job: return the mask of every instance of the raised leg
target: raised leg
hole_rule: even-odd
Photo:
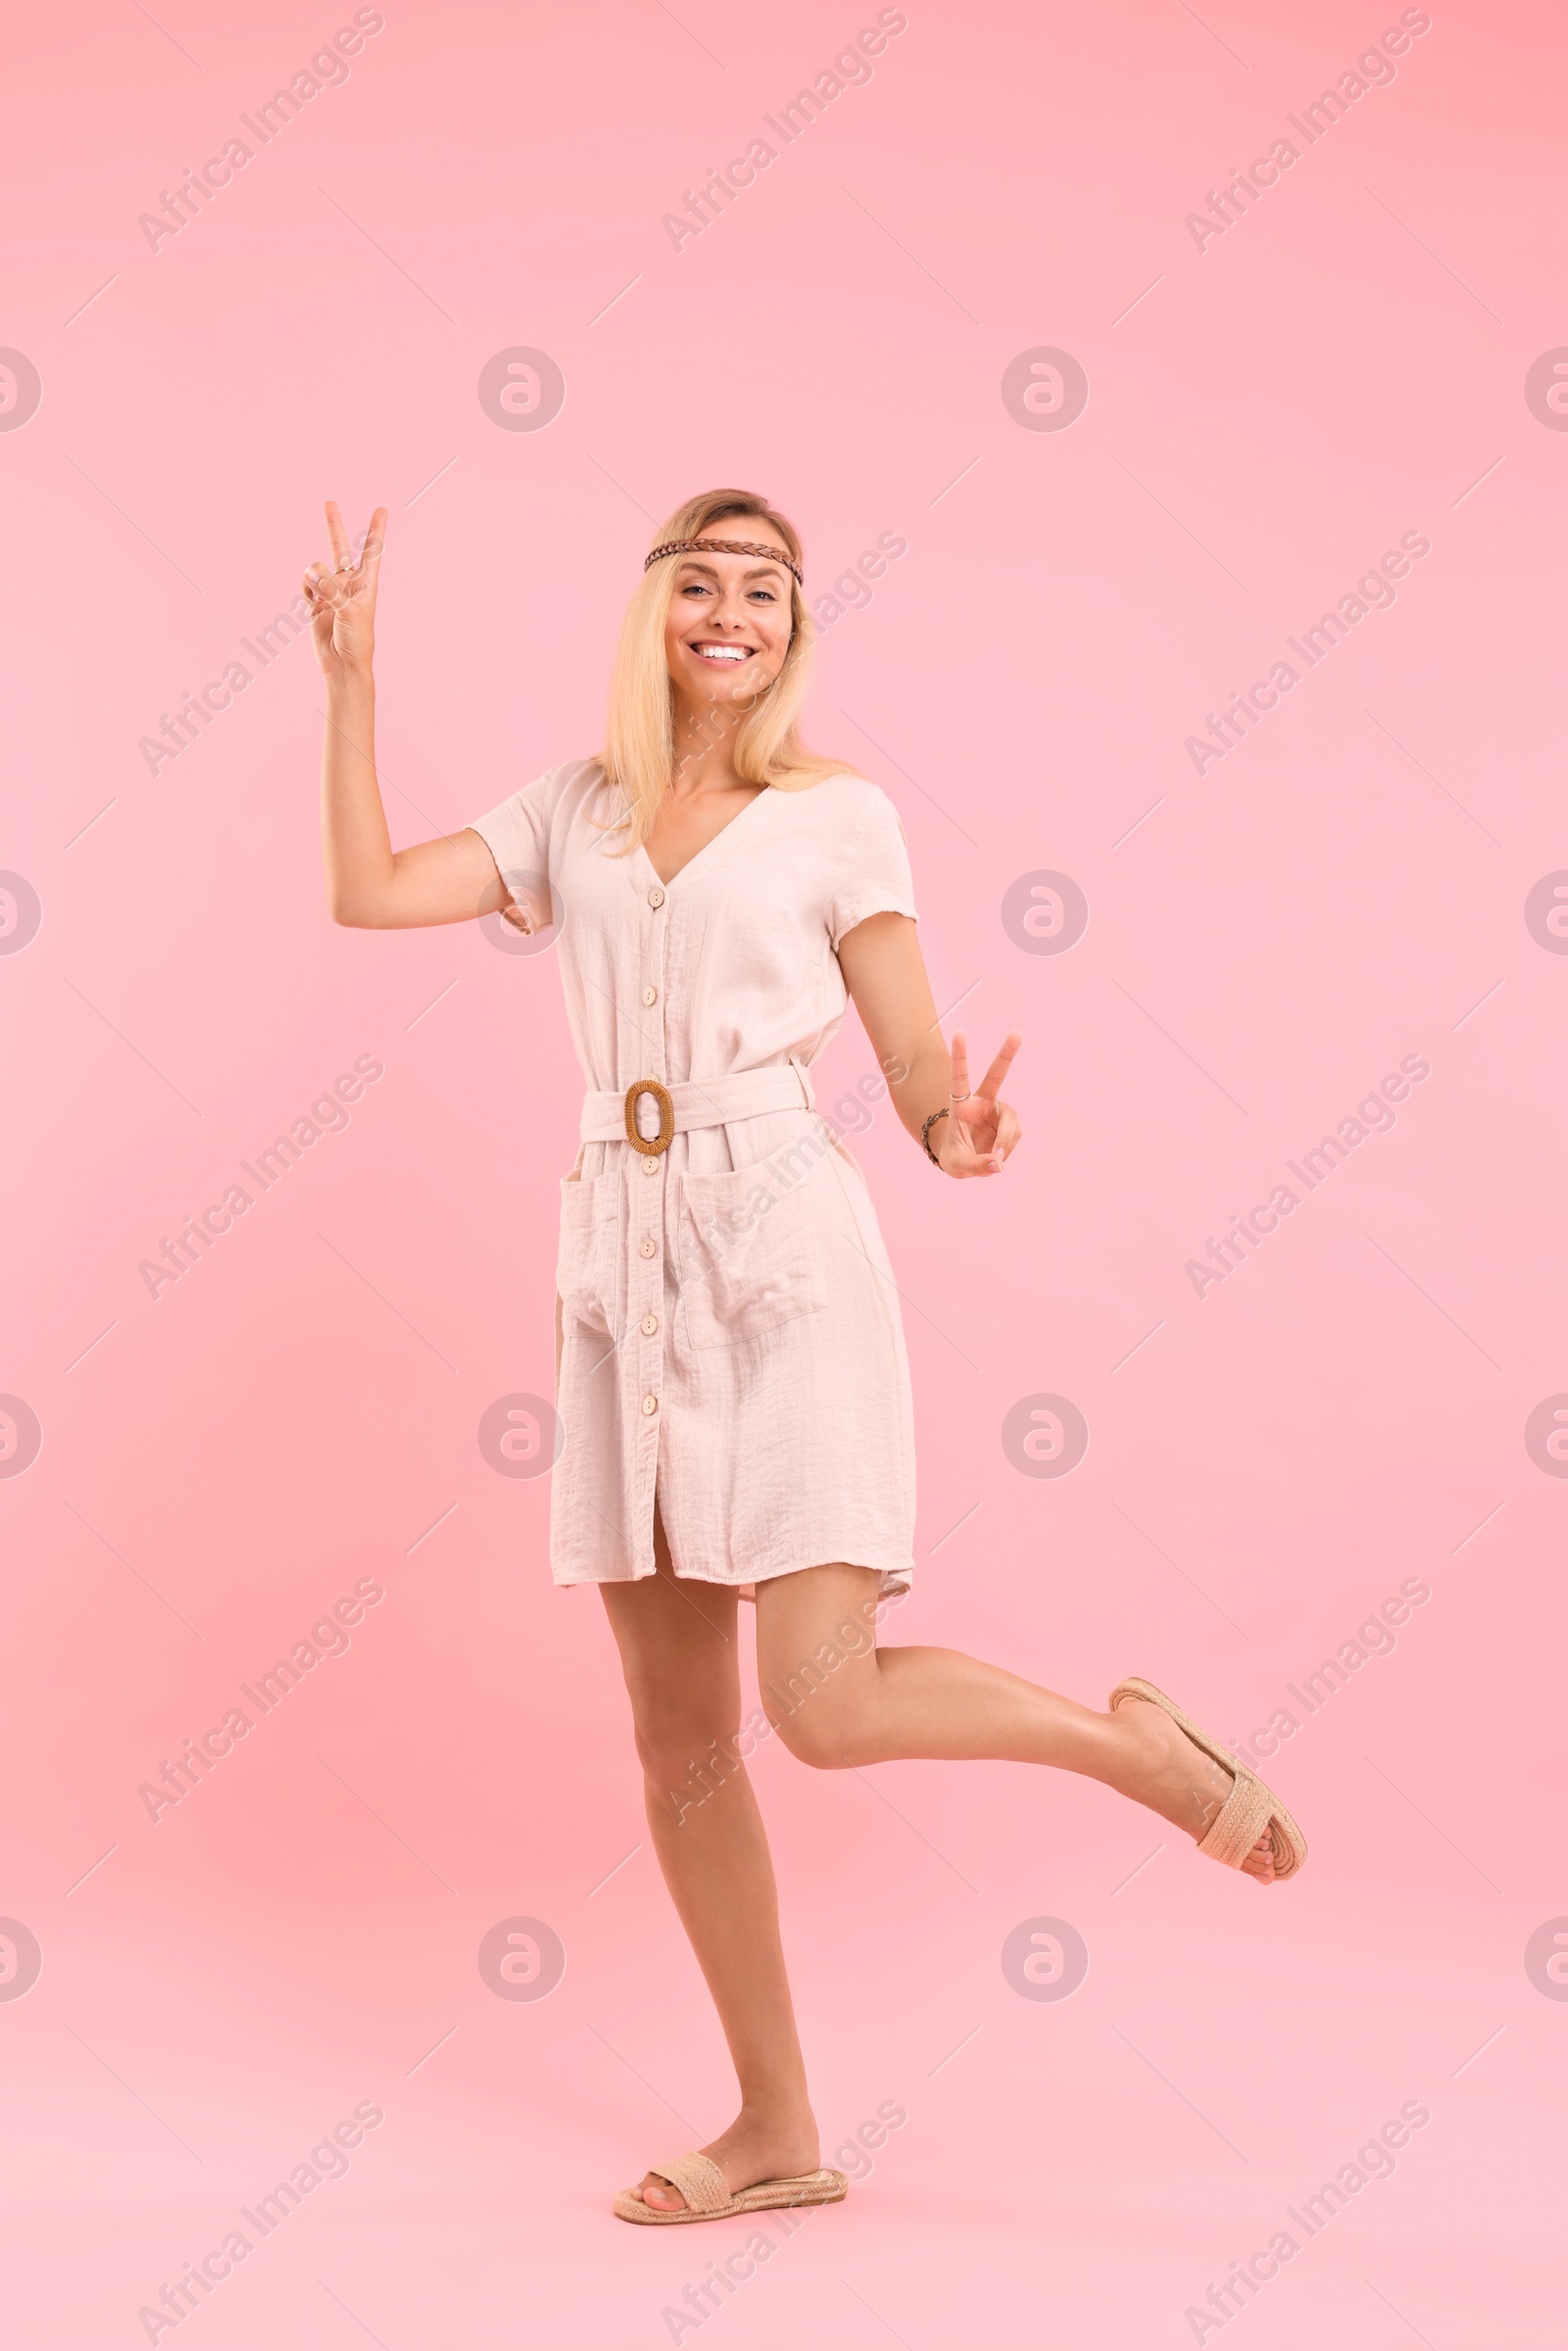
[[[820,1768],[840,1768],[904,1758],[998,1759],[1046,1764],[1096,1778],[1200,1839],[1223,1804],[1235,1776],[1203,1754],[1159,1707],[1136,1699],[1104,1714],[960,1652],[927,1646],[877,1647],[873,1628],[879,1574],[859,1566],[821,1565],[766,1582],[758,1589],[759,1678],[770,1722],[795,1756]],[[1242,1867],[1266,1884],[1274,1877],[1273,1847],[1266,1833]]]

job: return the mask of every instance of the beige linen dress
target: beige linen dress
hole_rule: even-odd
[[[563,1182],[558,1273],[557,1404],[565,1435],[551,1488],[551,1568],[557,1584],[629,1580],[653,1574],[655,1492],[677,1576],[739,1586],[834,1560],[879,1569],[885,1597],[911,1582],[914,1483],[910,1386],[897,1292],[862,1172],[830,1123],[815,1111],[808,1069],[838,1033],[848,1002],[837,951],[846,932],[878,910],[915,914],[907,851],[895,806],[872,782],[845,773],[800,790],[764,789],[667,884],[612,825],[622,807],[594,761],[558,767],[473,822],[508,885],[519,929],[554,927],[570,1031],[589,1091],[576,1164]],[[662,1155],[643,1155],[625,1136],[625,1090],[651,1076],[672,1092],[676,1132]],[[659,1105],[644,1094],[632,1111],[642,1137],[658,1131]],[[868,1053],[861,1099],[886,1095]]]

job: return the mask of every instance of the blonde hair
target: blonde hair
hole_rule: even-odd
[[[602,766],[608,784],[625,805],[618,821],[629,828],[624,854],[647,839],[671,780],[675,758],[672,686],[665,653],[665,630],[680,562],[667,557],[646,570],[623,616],[611,685]],[[785,790],[799,790],[850,770],[845,762],[808,752],[800,737],[798,722],[809,680],[810,656],[816,633],[799,582],[791,575],[791,639],[782,668],[740,721],[733,748],[734,769],[745,781]],[[717,522],[748,518],[769,523],[798,564],[804,560],[794,526],[760,494],[722,488],[697,496],[679,507],[656,532],[650,544],[708,535]]]

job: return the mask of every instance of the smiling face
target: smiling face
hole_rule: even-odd
[[[792,639],[792,576],[784,561],[772,562],[755,555],[707,550],[679,558],[677,576],[665,625],[665,656],[676,699],[699,710],[717,705],[750,704],[781,670]],[[779,547],[781,558],[788,552],[773,525],[757,516],[724,517],[701,535],[720,538],[735,537]]]

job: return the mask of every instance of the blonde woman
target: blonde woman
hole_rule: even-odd
[[[896,1287],[860,1169],[813,1105],[809,1072],[855,1001],[896,1113],[937,1179],[996,1181],[1011,1163],[1020,1124],[1000,1092],[1021,1040],[1011,1033],[972,1087],[963,1035],[945,1045],[919,948],[908,860],[896,808],[874,782],[805,748],[798,729],[812,637],[797,532],[762,497],[726,489],[690,500],[661,529],[625,612],[601,756],[556,768],[452,836],[393,852],[379,796],[373,751],[372,635],[385,509],[353,563],[337,508],[325,508],[334,561],[305,574],[328,703],[322,770],[327,901],[337,922],[370,929],[447,923],[499,912],[525,932],[554,925],[568,1019],[587,1088],[575,1163],[563,1180],[556,1373],[564,1443],[551,1491],[554,1581],[600,1586],[623,1663],[654,1847],[715,2004],[740,2082],[740,2115],[703,2150],[662,2163],[613,2202],[622,2219],[666,2225],[843,2196],[845,2176],[823,2168],[786,1975],[769,1849],[743,1757],[771,1733],[803,1763],[836,1769],[908,1757],[1009,1759],[1078,1771],[1124,1792],[1265,1885],[1295,1874],[1305,1854],[1298,1830],[1276,1798],[1147,1682],[1122,1683],[1100,1713],[958,1652],[876,1643],[878,1609],[911,1583],[914,1491],[909,1382]],[[736,1604],[753,1593],[763,1715],[741,1724]]]

